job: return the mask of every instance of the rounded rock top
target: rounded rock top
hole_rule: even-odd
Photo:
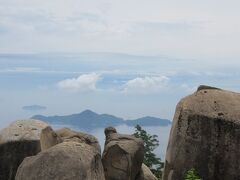
[[[183,111],[188,112],[188,114],[204,115],[205,116],[213,118],[219,118],[224,119],[227,121],[236,122],[234,123],[240,124],[240,93],[233,92],[220,89],[212,87],[204,86],[200,86],[200,87],[196,92],[191,95],[184,98],[179,102],[177,108],[177,113],[176,113],[178,116],[178,112]]]
[[[117,133],[117,130],[113,127],[109,127],[105,128],[104,132],[106,136],[112,133]]]
[[[31,140],[29,141],[39,140],[40,138],[40,134],[43,128],[47,127],[48,125],[48,124],[42,121],[33,119],[25,119],[23,120],[18,120],[12,123],[7,127],[1,130],[0,133],[0,144],[1,144],[12,141],[26,141]]]

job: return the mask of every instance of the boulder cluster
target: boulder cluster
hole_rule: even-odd
[[[120,134],[112,126],[105,129],[106,140],[103,154],[101,154],[101,148],[97,140],[94,136],[66,128],[54,130],[47,124],[38,120],[20,120],[13,123],[8,127],[0,131],[0,180],[86,180],[158,180],[151,172],[147,166],[143,164],[144,152],[144,144],[142,140],[133,136]]]
[[[66,128],[54,130],[46,123],[36,120],[21,120],[13,123],[8,127],[0,131],[0,180],[106,180],[157,180],[146,165],[143,164],[144,154],[144,142],[140,139],[130,135],[119,134],[114,127],[109,127],[105,129],[105,133],[106,139],[103,153],[101,153],[101,149],[97,139],[91,135],[79,132]],[[187,172],[193,169],[202,180],[240,180],[240,94],[212,87],[204,86],[200,86],[196,92],[191,95],[184,98],[178,103],[173,121],[167,150],[164,170],[163,175],[163,180],[184,180]]]

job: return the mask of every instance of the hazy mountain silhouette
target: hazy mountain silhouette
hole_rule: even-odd
[[[171,121],[166,119],[162,119],[154,117],[149,116],[137,119],[131,120],[125,120],[122,118],[107,114],[98,114],[90,110],[86,110],[78,114],[75,114],[63,116],[50,116],[36,115],[31,118],[36,119],[38,119],[47,122],[51,124],[62,124],[69,125],[77,127],[84,129],[105,128],[105,127],[110,126],[124,125],[125,124],[129,126],[134,126],[138,124],[142,126],[166,126],[171,124]]]

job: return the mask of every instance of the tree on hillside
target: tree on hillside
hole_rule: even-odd
[[[146,132],[140,125],[136,125],[138,126],[135,126],[135,131],[134,136],[140,138],[142,138],[144,142],[145,152],[144,157],[144,161],[143,163],[148,166],[154,175],[159,179],[161,179],[162,175],[162,170],[164,163],[160,160],[162,159],[158,158],[154,152],[154,151],[159,145],[159,141],[157,138],[159,137],[156,135],[151,135]]]

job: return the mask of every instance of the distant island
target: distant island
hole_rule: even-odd
[[[122,118],[107,114],[98,114],[90,110],[86,110],[82,112],[81,113],[63,116],[50,116],[36,115],[32,117],[32,119],[36,119],[44,121],[50,124],[67,125],[73,126],[84,129],[104,128],[108,126],[114,126],[123,125],[134,126],[138,124],[142,126],[167,126],[171,124],[171,120],[164,119],[148,116],[132,120],[125,120]]]

